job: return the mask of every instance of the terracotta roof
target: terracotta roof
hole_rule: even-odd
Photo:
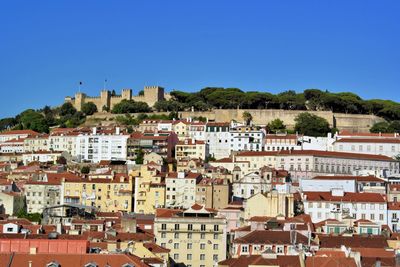
[[[131,255],[123,254],[57,254],[53,253],[49,254],[28,254],[16,253],[11,257],[12,253],[7,254],[0,254],[0,261],[9,263],[11,258],[12,260],[8,267],[14,267],[27,266],[27,262],[32,262],[32,266],[45,266],[52,262],[56,262],[62,266],[85,266],[86,264],[95,262],[99,266],[104,266],[108,265],[113,266],[122,266],[128,263],[134,266],[139,267],[147,267],[150,266],[141,261],[139,257]]]
[[[322,255],[320,256],[307,257],[305,264],[306,267],[357,267],[357,265],[354,258],[335,257],[331,256]]]
[[[265,222],[275,217],[263,216],[254,216],[252,217],[247,221],[254,222]]]
[[[277,231],[259,230],[255,230],[244,236],[238,238],[233,241],[233,243],[248,244],[291,244],[290,231]],[[308,241],[307,237],[303,236],[303,235],[298,233],[297,235],[296,242],[306,244]]]
[[[170,252],[170,249],[165,248],[158,245],[154,243],[144,243],[143,246],[154,253],[166,253]]]
[[[337,176],[334,175],[330,176],[316,176],[311,179],[326,180],[355,180],[359,182],[386,182],[382,179],[371,175],[367,176]]]
[[[396,137],[396,134],[398,137],[398,133],[372,133],[368,132],[356,133],[351,132],[347,130],[343,130],[339,132],[339,136],[343,136],[364,137]]]
[[[392,158],[387,156],[382,155],[368,154],[357,153],[341,152],[329,151],[309,150],[280,150],[282,151],[277,151],[278,155],[285,156],[293,156],[298,155],[323,157],[344,158],[352,159],[371,160],[393,161],[396,161]]]
[[[367,192],[357,193],[346,192],[345,191],[344,196],[334,196],[329,192],[303,192],[304,196],[306,196],[306,198],[303,197],[304,201],[328,201],[351,202],[372,202],[385,203],[386,201],[383,195],[382,195],[378,193],[365,193]]]
[[[343,245],[352,249],[357,248],[384,248],[388,247],[388,245],[386,237],[377,235],[367,236],[354,235],[352,236],[342,236],[322,235],[318,236],[320,243],[320,248],[339,248]]]
[[[39,133],[32,130],[11,130],[9,131],[1,132],[0,135],[38,135]]]
[[[172,217],[178,213],[182,212],[182,210],[167,209],[163,209],[163,208],[161,209],[156,209],[156,217],[161,218],[168,218]]]
[[[387,205],[388,210],[400,210],[400,202],[388,202],[388,207]]]
[[[243,232],[241,231],[246,232],[250,232],[251,230],[251,226],[249,225],[247,226],[245,226],[230,230],[232,231],[230,232]]]
[[[242,151],[237,154],[236,157],[240,157],[247,156],[247,157],[254,156],[275,156],[279,153],[276,151]]]
[[[218,266],[241,267],[255,266],[259,265],[264,266],[270,266],[291,267],[300,267],[301,265],[299,256],[288,256],[278,255],[276,259],[263,257],[262,255],[243,255],[236,258],[230,258],[225,260],[218,263]]]

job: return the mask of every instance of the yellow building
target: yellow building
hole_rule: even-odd
[[[24,150],[25,152],[29,152],[44,151],[49,150],[49,135],[47,134],[40,134],[42,135],[37,135],[28,137],[24,139]]]
[[[196,186],[196,203],[201,205],[205,205],[206,208],[221,209],[227,207],[230,200],[230,185],[227,179],[223,179],[215,178],[216,179],[208,178],[203,178]]]
[[[201,158],[199,159],[205,160],[208,155],[208,145],[204,142],[206,141],[202,141],[191,139],[186,139],[182,141],[179,141],[175,148],[175,157],[177,161],[179,161],[185,159],[192,159],[192,158],[196,159]]]
[[[158,209],[156,212],[156,217],[154,223],[154,233],[156,237],[157,244],[170,250],[170,256],[176,264],[185,264],[185,266],[202,267],[214,266],[220,261],[226,259],[227,242],[226,237],[226,219],[222,217],[217,216],[215,210],[207,209],[195,203],[191,208],[184,210]]]
[[[148,165],[143,165],[140,171],[140,175],[135,177],[135,193],[134,212],[148,214],[154,214],[157,208],[161,208],[165,206],[165,176],[160,173],[156,168],[151,167]]]
[[[264,216],[275,217],[279,215],[282,215],[286,217],[294,217],[294,199],[292,194],[286,193],[281,193],[275,190],[267,193],[259,193],[252,196],[244,201],[244,219],[246,220],[254,216]]]
[[[183,140],[189,137],[189,131],[190,123],[187,121],[180,120],[182,121],[180,121],[174,121],[172,125],[172,129],[176,134],[177,135],[179,140]]]
[[[89,206],[93,206],[97,207],[99,211],[106,212],[112,212],[121,211],[132,212],[132,201],[133,179],[126,174],[115,174],[111,179],[105,178],[91,178],[75,180],[64,179],[62,183],[63,201],[65,203],[74,203]]]

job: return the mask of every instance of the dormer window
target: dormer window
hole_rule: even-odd
[[[83,266],[86,267],[97,267],[99,266],[95,263],[93,262],[89,262],[91,263],[87,263],[87,264]]]
[[[134,267],[136,266],[130,263],[125,263],[127,264],[122,265],[122,267]]]
[[[45,266],[48,267],[60,267],[61,266],[58,262],[54,261],[53,261],[49,263]]]

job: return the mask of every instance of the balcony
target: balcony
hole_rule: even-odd
[[[392,217],[391,222],[395,222],[395,223],[399,222],[399,218],[393,218]]]

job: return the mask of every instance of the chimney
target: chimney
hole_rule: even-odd
[[[116,135],[120,135],[120,127],[116,127],[115,132],[116,130],[115,134],[116,132]]]
[[[28,261],[28,267],[32,267],[32,261]]]
[[[93,127],[92,130],[92,134],[95,135],[96,135],[97,131],[97,127]]]
[[[195,140],[193,138],[192,140],[192,144],[194,145],[195,144]]]
[[[380,258],[376,258],[375,267],[381,267],[381,259]]]
[[[38,254],[37,253],[37,248],[35,247],[30,247],[29,252],[29,254],[34,255]]]

